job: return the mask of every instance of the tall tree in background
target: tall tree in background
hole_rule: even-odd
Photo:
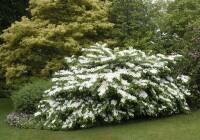
[[[156,28],[155,24],[153,24],[152,19],[152,8],[150,11],[150,2],[145,2],[141,0],[113,0],[110,10],[109,21],[115,24],[113,31],[113,36],[117,39],[117,43],[116,46],[133,46],[136,48],[142,49],[144,50],[152,47],[152,42]]]
[[[22,16],[29,15],[27,10],[26,9],[28,6],[28,0],[1,0],[0,3],[0,32],[2,32],[2,30],[10,26],[11,24],[12,23],[17,20],[20,20]]]
[[[27,15],[25,16],[30,16],[29,12],[25,9],[28,7],[28,1],[30,0],[1,0],[0,3],[0,34],[2,34],[3,29],[4,29],[8,28],[11,24],[17,20],[21,20],[21,17]],[[4,97],[9,95],[12,88],[5,83],[5,78],[2,72],[1,65],[0,66],[0,97]],[[3,42],[2,38],[1,40],[0,38],[0,44],[4,43]]]
[[[20,76],[22,71],[27,70],[31,70],[33,75],[42,74],[48,74],[49,71],[56,70],[62,67],[62,60],[64,56],[69,56],[77,53],[80,49],[82,47],[88,46],[98,41],[110,42],[109,38],[109,34],[110,30],[113,26],[113,24],[108,22],[107,14],[109,2],[105,1],[95,0],[77,0],[79,1],[69,0],[65,1],[61,0],[52,1],[30,0],[30,9],[32,18],[23,17],[20,22],[16,22],[1,35],[1,36],[5,42],[0,48],[0,63],[2,66],[2,70],[6,77],[8,81]]]
[[[164,28],[162,29],[163,31],[170,40],[166,40],[172,44],[164,47],[168,47],[169,53],[172,51],[180,52],[184,53],[183,52],[189,51],[194,48],[197,44],[192,44],[190,43],[195,43],[191,40],[195,35],[193,34],[197,34],[193,31],[196,30],[197,30],[197,26],[194,24],[197,24],[199,22],[200,14],[200,5],[199,0],[177,0],[170,2],[167,8],[167,10],[165,14],[165,18],[163,19],[164,23]],[[189,32],[192,33],[190,37],[188,35]],[[190,50],[185,50],[185,49],[189,49]],[[169,43],[164,43],[167,44]]]
[[[199,0],[176,0],[172,2],[171,2],[168,7],[166,12],[166,16],[164,20],[164,25],[165,27],[163,32],[165,32],[166,39],[164,42],[165,45],[163,49],[166,49],[168,53],[172,53],[173,52],[181,54],[185,56],[185,58],[183,62],[178,66],[179,68],[179,72],[185,74],[190,75],[191,77],[191,83],[190,87],[194,97],[191,101],[190,99],[191,104],[195,105],[200,107],[200,73],[200,19],[200,4]]]

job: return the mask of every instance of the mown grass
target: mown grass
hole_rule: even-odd
[[[194,112],[187,115],[178,115],[166,118],[158,119],[154,120],[142,121],[130,123],[119,125],[100,127],[93,128],[84,130],[66,131],[56,131],[36,130],[32,130],[20,129],[10,126],[5,123],[6,116],[13,110],[12,103],[9,99],[0,99],[0,140],[200,140],[200,111]]]

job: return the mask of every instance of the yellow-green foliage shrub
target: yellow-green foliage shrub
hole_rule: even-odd
[[[109,32],[113,25],[107,21],[107,11],[109,4],[107,1],[105,2],[98,0],[78,0],[80,1],[69,0],[65,1],[61,0],[52,1],[30,0],[30,6],[29,8],[31,12],[32,18],[23,17],[20,22],[16,22],[1,35],[1,37],[4,41],[4,44],[0,48],[0,64],[2,67],[1,71],[5,74],[8,82],[20,76],[23,70],[31,70],[33,75],[40,74],[48,74],[50,70],[57,70],[62,67],[62,60],[65,55],[69,56],[78,52],[81,47],[87,46],[93,42],[102,41],[109,42],[108,38]]]

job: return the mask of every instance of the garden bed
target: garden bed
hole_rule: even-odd
[[[194,112],[187,115],[178,115],[167,118],[145,121],[140,121],[136,123],[127,123],[122,125],[118,125],[102,127],[98,127],[90,129],[74,131],[62,131],[64,132],[58,131],[35,130],[27,129],[20,129],[10,126],[5,123],[6,116],[11,113],[13,109],[12,104],[10,99],[5,99],[0,99],[0,139],[3,140],[28,140],[26,139],[33,140],[37,139],[46,140],[53,140],[55,139],[66,140],[120,140],[124,139],[125,140],[130,140],[134,139],[141,140],[153,139],[172,140],[177,140],[200,139],[200,127],[199,129],[200,123],[200,111]]]

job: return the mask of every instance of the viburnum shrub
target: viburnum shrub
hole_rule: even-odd
[[[186,87],[189,78],[183,75],[174,77],[170,76],[171,72],[169,65],[175,64],[176,62],[181,56],[177,55],[166,56],[162,54],[153,55],[147,54],[139,50],[133,49],[131,46],[129,49],[120,51],[119,49],[112,50],[103,45],[96,44],[98,45],[83,49],[83,55],[77,58],[76,57],[66,58],[67,62],[70,66],[68,70],[62,70],[56,73],[52,81],[55,82],[55,86],[45,91],[44,99],[39,102],[38,110],[34,115],[44,129],[63,130],[67,129],[86,128],[101,123],[117,123],[135,118],[136,117],[149,117],[164,116],[179,113],[185,113],[189,111],[185,98],[186,95],[190,95],[190,91]]]

